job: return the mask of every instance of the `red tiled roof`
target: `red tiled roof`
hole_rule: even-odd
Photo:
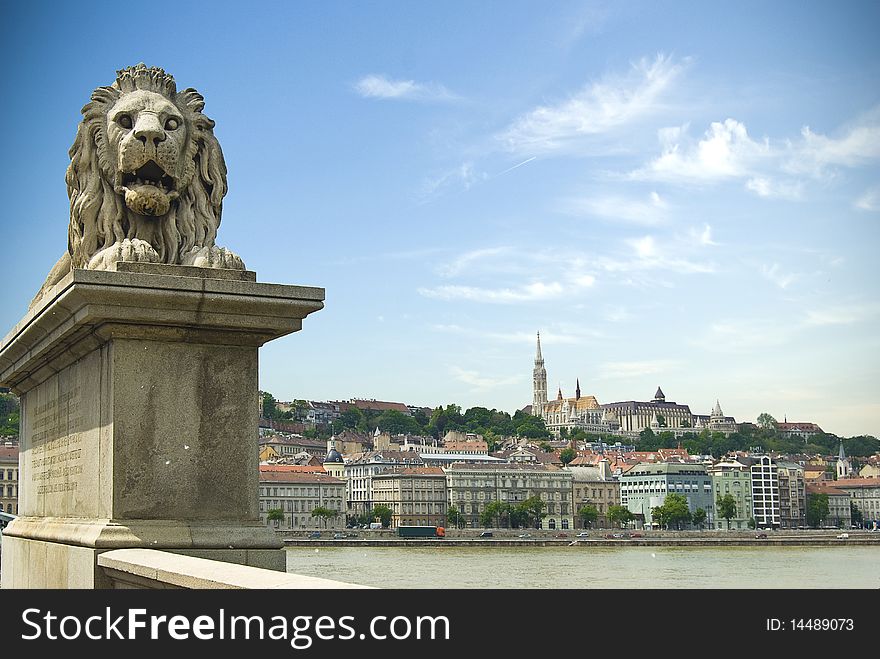
[[[17,460],[19,455],[19,446],[0,446],[0,460],[4,460],[8,461]]]
[[[409,409],[405,404],[393,402],[357,399],[352,399],[349,404],[350,405],[362,410],[374,410],[381,411],[392,410],[401,412],[410,416],[411,413]]]
[[[269,472],[300,473],[324,473],[323,467],[319,465],[295,465],[273,464],[260,464],[259,469],[261,474]]]
[[[300,484],[307,483],[330,484],[345,484],[344,480],[335,478],[325,473],[313,473],[268,471],[266,472],[261,471],[259,479],[261,483],[265,482],[286,483]]]
[[[880,487],[880,478],[847,478],[845,479],[839,479],[835,481],[830,481],[833,487]]]

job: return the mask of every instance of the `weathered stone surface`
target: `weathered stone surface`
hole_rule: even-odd
[[[368,587],[314,577],[283,573],[241,565],[208,561],[198,557],[182,557],[159,551],[136,549],[122,549],[103,553],[97,561],[114,582],[114,587],[145,588],[252,589],[363,589]]]
[[[70,151],[71,161],[66,176],[70,205],[68,252],[56,263],[32,305],[72,269],[113,270],[118,262],[159,263],[222,269],[245,269],[240,256],[215,245],[227,183],[227,172],[221,149],[213,133],[214,121],[203,114],[204,97],[192,88],[178,92],[174,78],[162,69],[141,64],[118,71],[114,84],[96,89],[82,110],[83,118]]]
[[[7,575],[7,562],[23,556],[29,573],[52,560],[55,545],[90,549],[89,555],[69,549],[59,559],[67,566],[75,553],[79,575],[104,549],[138,547],[193,553],[228,560],[257,561],[261,567],[284,568],[281,542],[258,519],[257,423],[258,346],[299,329],[305,316],[323,307],[324,289],[256,283],[247,272],[154,264],[119,264],[118,271],[72,270],[50,291],[0,343],[0,382],[22,396],[20,515],[3,533],[3,585],[45,583],[44,587],[93,587],[97,576],[83,581],[67,572],[53,577]]]

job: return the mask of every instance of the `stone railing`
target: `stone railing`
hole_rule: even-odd
[[[299,575],[156,550],[134,548],[112,550],[101,553],[97,558],[98,565],[115,588],[166,589],[356,589],[369,587],[314,577]]]

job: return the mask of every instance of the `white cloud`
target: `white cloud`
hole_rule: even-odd
[[[880,211],[880,187],[875,187],[868,190],[854,202],[855,207],[861,210],[872,212]]]
[[[808,310],[805,324],[813,326],[836,325],[848,325],[861,321],[866,318],[872,310],[861,306],[837,306],[820,309]]]
[[[433,198],[447,188],[459,187],[468,190],[474,185],[487,179],[488,175],[484,172],[476,170],[472,162],[464,162],[456,167],[441,173],[437,176],[425,179],[417,193],[421,201],[427,201]]]
[[[659,54],[653,60],[643,59],[632,65],[626,76],[610,75],[587,86],[568,100],[552,105],[540,106],[515,120],[498,138],[512,151],[552,152],[572,147],[585,137],[604,133],[628,124],[660,109],[660,100],[687,63],[675,63],[670,56]]]
[[[795,281],[801,277],[801,275],[794,273],[783,273],[778,263],[774,263],[772,266],[762,265],[762,275],[780,288],[785,289]]]
[[[636,361],[608,362],[604,363],[599,366],[599,378],[604,379],[633,378],[667,372],[678,368],[681,364],[674,360],[649,360],[645,361]]]
[[[536,331],[520,332],[494,332],[464,327],[452,324],[438,324],[430,327],[436,331],[455,334],[498,342],[524,344],[534,347],[536,343]],[[572,345],[580,343],[585,340],[592,340],[603,335],[599,332],[587,330],[582,327],[575,329],[562,328],[541,331],[541,341],[543,346],[562,344]]]
[[[609,322],[623,322],[631,320],[634,318],[633,314],[624,307],[609,307],[602,313],[602,317]]]
[[[705,246],[716,246],[720,243],[715,242],[712,237],[712,227],[708,224],[704,224],[703,230],[698,232],[696,229],[690,229],[689,233],[691,237],[698,245]]]
[[[713,263],[694,261],[681,257],[670,257],[666,254],[680,254],[685,249],[685,245],[680,240],[661,244],[651,234],[637,239],[628,239],[624,241],[630,251],[635,253],[633,258],[598,257],[595,261],[595,265],[606,272],[623,273],[653,270],[666,270],[680,274],[714,273],[716,269]]]
[[[592,197],[577,199],[566,199],[559,203],[560,211],[567,214],[579,216],[585,215],[596,216],[620,222],[646,226],[652,226],[664,223],[667,217],[668,204],[657,192],[651,192],[647,199],[635,199],[619,196]]]
[[[499,378],[482,376],[478,371],[468,370],[455,366],[448,368],[453,377],[457,380],[471,386],[473,390],[484,391],[498,387],[521,383],[523,378],[519,375]]]
[[[728,117],[724,122],[713,122],[696,144],[690,144],[686,137],[687,127],[661,129],[657,134],[662,147],[662,154],[645,167],[630,173],[630,178],[638,180],[655,180],[676,183],[706,183],[746,176],[755,164],[771,155],[769,141],[758,142],[750,137],[744,124]]]
[[[786,164],[786,169],[795,172],[804,172],[821,177],[828,166],[856,167],[880,158],[880,109],[876,108],[864,116],[842,136],[837,139],[813,132],[807,125],[801,130],[801,143],[793,145],[792,159]]]
[[[418,83],[412,80],[393,80],[382,74],[371,74],[360,79],[354,86],[355,90],[362,96],[366,98],[411,100],[427,101],[438,100],[452,100],[458,98],[441,85],[434,83]]]
[[[457,276],[473,265],[488,261],[493,257],[507,253],[511,250],[508,247],[500,246],[498,247],[486,248],[469,251],[455,258],[452,262],[442,265],[438,268],[438,272],[442,275],[448,277]]]
[[[769,320],[738,320],[724,320],[714,323],[710,326],[708,334],[693,343],[707,350],[725,353],[751,353],[756,350],[782,345],[789,341],[791,336],[796,330],[795,326],[779,323],[777,319]]]
[[[801,198],[803,194],[804,185],[802,181],[781,181],[764,176],[757,176],[749,179],[746,183],[746,188],[762,197],[779,197],[785,199],[796,200]]]
[[[469,286],[451,285],[440,286],[432,288],[419,288],[418,292],[423,296],[446,300],[462,300],[495,303],[509,303],[532,302],[558,298],[563,295],[565,289],[563,285],[556,281],[547,283],[537,282],[514,288],[498,288],[492,289]]]

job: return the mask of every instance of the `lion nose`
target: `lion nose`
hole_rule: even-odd
[[[149,113],[142,113],[138,118],[134,130],[134,135],[146,145],[148,142],[156,145],[166,139],[166,135],[164,130],[156,115]]]

